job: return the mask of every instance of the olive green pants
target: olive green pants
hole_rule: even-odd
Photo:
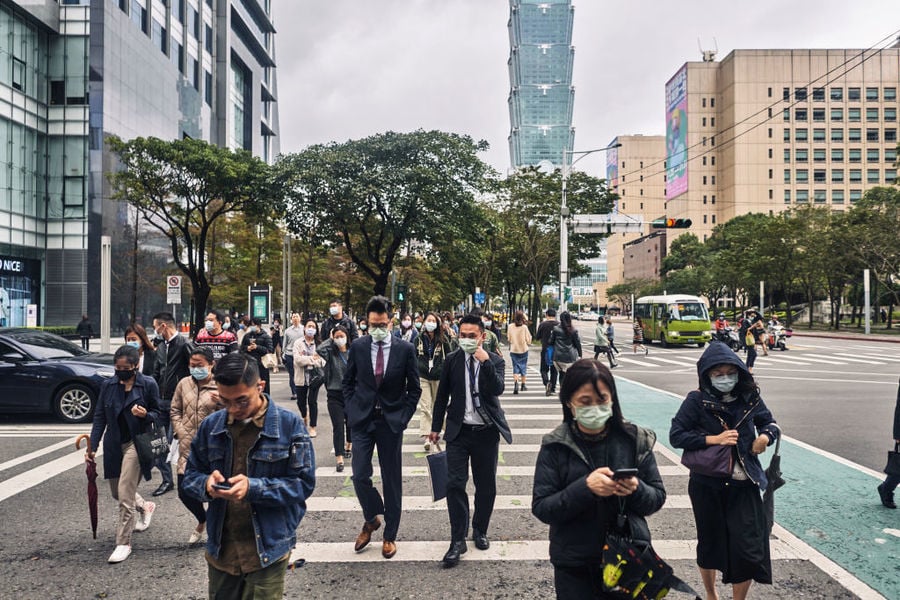
[[[288,560],[288,556],[270,566],[258,571],[246,574],[234,576],[208,565],[209,593],[209,600],[282,600],[284,593],[284,582]]]

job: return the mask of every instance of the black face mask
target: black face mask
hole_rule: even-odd
[[[116,375],[120,382],[125,382],[131,379],[135,376],[135,370],[115,370]]]

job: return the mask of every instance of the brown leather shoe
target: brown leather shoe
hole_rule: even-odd
[[[376,516],[373,521],[364,523],[363,527],[355,542],[355,551],[358,552],[365,548],[369,543],[371,539],[371,534],[381,527],[381,520]]]
[[[397,551],[397,547],[395,542],[386,540],[383,543],[382,554],[384,558],[389,559],[395,555]]]

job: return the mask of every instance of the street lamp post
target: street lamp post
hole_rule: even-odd
[[[568,286],[568,222],[570,215],[570,211],[567,205],[567,182],[570,168],[586,156],[599,152],[605,152],[620,147],[622,143],[617,143],[607,147],[583,151],[575,151],[563,150],[561,197],[560,220],[560,272],[559,276],[560,312],[568,310],[566,290]],[[568,159],[574,155],[580,155],[569,166]]]

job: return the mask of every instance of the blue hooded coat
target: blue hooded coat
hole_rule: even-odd
[[[720,342],[712,342],[698,361],[699,389],[688,394],[672,421],[670,432],[670,442],[673,446],[687,450],[698,450],[707,447],[705,436],[717,435],[723,431],[721,419],[731,429],[737,428],[739,436],[736,448],[737,459],[752,482],[763,492],[768,484],[763,468],[757,456],[751,452],[752,444],[759,434],[767,434],[770,445],[774,443],[779,432],[772,415],[760,396],[759,391],[746,366],[728,346]],[[729,402],[723,402],[724,394],[712,387],[708,373],[714,366],[723,364],[733,365],[738,368],[739,380],[731,394],[735,399]],[[726,480],[691,473],[692,478],[713,486],[724,485]]]

